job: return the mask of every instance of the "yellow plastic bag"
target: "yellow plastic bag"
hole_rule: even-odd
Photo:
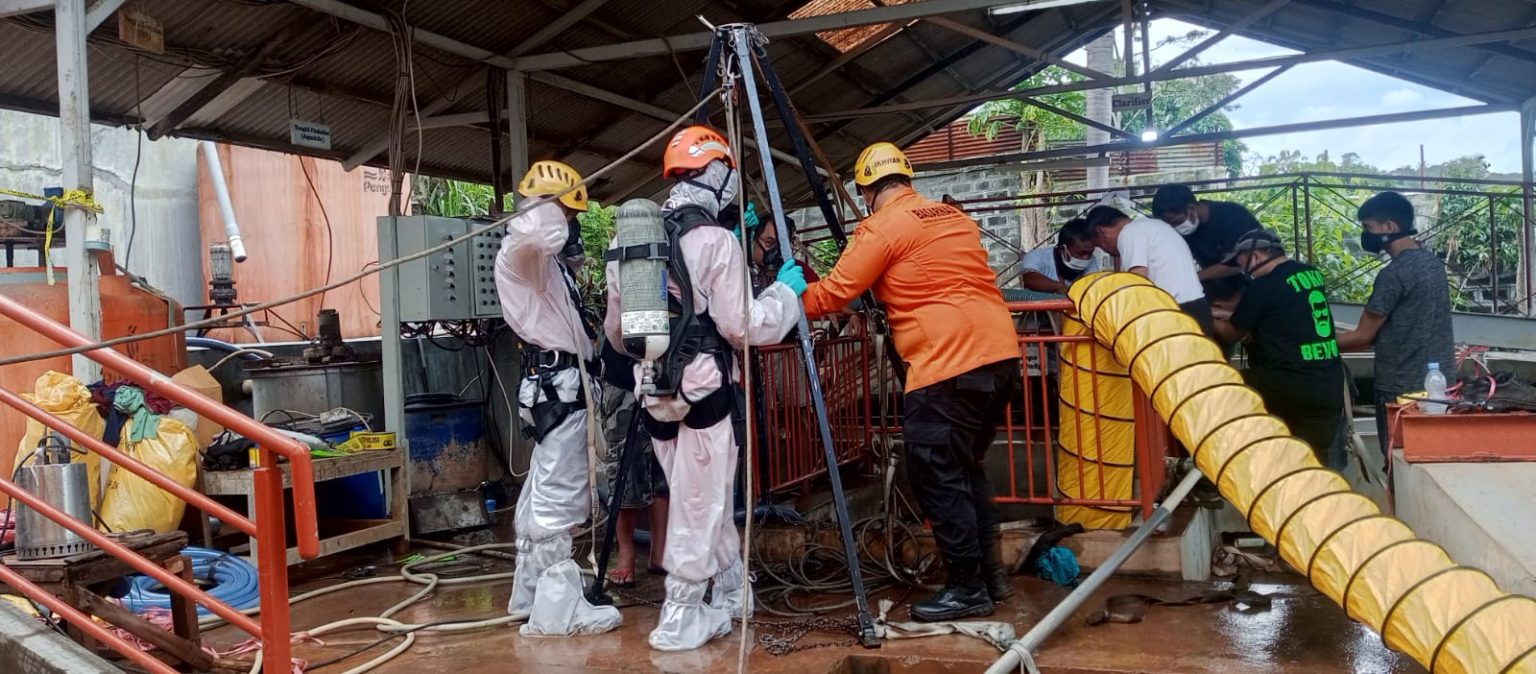
[[[106,423],[91,400],[90,390],[77,379],[70,375],[54,371],[47,371],[37,379],[32,393],[21,393],[22,397],[71,425],[98,439],[103,436]],[[12,466],[7,470],[6,477],[12,476],[17,467],[31,464],[39,442],[50,429],[29,417],[24,435],[20,443]],[[85,454],[73,453],[70,460],[84,462],[88,467],[90,500],[93,507],[100,502],[100,457],[76,443],[70,443]]]
[[[110,471],[100,513],[101,520],[109,531],[120,532],[148,529],[161,533],[178,529],[186,506],[184,501],[115,464]],[[124,424],[119,450],[189,488],[195,483],[197,472],[197,437],[186,424],[167,416],[160,419],[157,435],[138,442],[132,442],[132,419]]]

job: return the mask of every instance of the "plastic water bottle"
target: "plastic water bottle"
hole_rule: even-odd
[[[1447,407],[1443,401],[1447,399],[1447,381],[1444,375],[1440,370],[1438,362],[1430,362],[1428,366],[1428,371],[1424,383],[1427,399],[1419,404],[1419,408],[1424,414],[1437,415],[1445,414]]]

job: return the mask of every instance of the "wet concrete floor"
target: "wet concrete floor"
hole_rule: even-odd
[[[1244,612],[1225,604],[1151,609],[1142,623],[1086,626],[1088,614],[1102,610],[1104,597],[1138,592],[1173,600],[1211,590],[1210,585],[1130,578],[1115,578],[1070,623],[1049,640],[1037,660],[1044,674],[1144,673],[1148,674],[1387,673],[1423,672],[1418,665],[1390,651],[1368,629],[1349,620],[1340,609],[1290,575],[1252,589],[1279,596],[1268,610]],[[548,672],[554,674],[737,672],[741,630],[691,653],[661,653],[650,650],[645,637],[657,621],[658,609],[643,604],[624,607],[624,626],[612,634],[572,638],[526,638],[511,626],[458,634],[420,634],[411,650],[373,671],[385,674],[470,674],[484,672]],[[812,630],[797,642],[801,646],[826,645],[778,656],[768,654],[755,637],[784,631],[767,623],[784,620],[759,613],[763,625],[754,626],[745,672],[804,674],[854,674],[982,672],[999,654],[995,648],[971,637],[947,636],[885,642],[881,649],[867,650],[848,644],[851,634]],[[390,583],[345,591],[294,606],[293,623],[295,631],[340,619],[375,615],[420,589],[417,585]],[[504,582],[446,588],[396,616],[408,623],[501,616],[511,588]],[[327,635],[323,644],[304,643],[295,652],[323,674],[345,671],[387,651],[396,641],[317,669],[313,665],[342,656],[378,640],[379,634],[367,629]],[[1036,579],[1015,578],[1018,594],[1000,605],[992,619],[1011,622],[1020,635],[1036,623],[1068,591]],[[338,583],[346,569],[374,563],[380,577],[397,573],[384,552],[371,557],[354,556],[308,571],[314,579],[296,584],[295,593]],[[663,594],[661,579],[639,571],[630,597],[658,602]],[[473,559],[478,568],[457,569],[471,574],[511,571],[508,561]],[[209,634],[210,645],[226,646],[244,637],[226,627]],[[907,620],[907,602],[893,609],[891,620]],[[897,600],[907,593],[894,591],[885,597]]]

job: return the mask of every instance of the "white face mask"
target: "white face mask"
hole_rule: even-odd
[[[1198,216],[1192,212],[1186,218],[1184,222],[1174,226],[1174,229],[1182,236],[1187,236],[1193,233],[1198,229],[1200,222]]]
[[[1083,271],[1091,264],[1091,258],[1076,258],[1071,256],[1069,252],[1063,251],[1061,257],[1063,265],[1070,270],[1077,271]]]

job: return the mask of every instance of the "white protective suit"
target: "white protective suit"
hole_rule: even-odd
[[[664,651],[690,650],[730,632],[732,616],[749,617],[752,603],[743,594],[743,567],[732,505],[738,454],[730,417],[706,429],[692,429],[681,423],[676,440],[653,439],[656,456],[666,474],[671,495],[664,565],[667,570],[666,595],[659,623],[648,639],[654,649]],[[745,259],[738,240],[724,227],[700,226],[684,234],[678,250],[693,282],[695,312],[707,312],[724,338],[734,349],[780,342],[797,323],[802,311],[797,294],[781,283],[772,284],[750,303]],[[728,384],[713,355],[700,353],[683,371],[679,396],[643,396],[642,405],[659,421],[681,421],[691,407],[685,398],[698,401]],[[678,182],[662,210],[669,211],[692,203],[716,214],[735,197],[728,167],[716,160],[696,181],[715,188],[728,187],[722,194],[694,184]],[[622,344],[619,263],[611,262],[607,265],[608,303],[605,330],[612,343]],[[703,601],[711,579],[715,584],[710,603]],[[731,384],[739,385],[737,372],[731,372]]]
[[[594,607],[585,600],[579,568],[573,558],[571,529],[586,520],[591,497],[588,476],[587,419],[579,369],[572,367],[553,373],[550,383],[561,401],[579,406],[534,445],[528,474],[515,509],[517,556],[514,588],[507,609],[509,614],[529,618],[521,629],[524,635],[564,635],[607,632],[623,622],[616,607]],[[590,362],[594,351],[572,297],[572,285],[557,255],[568,239],[567,217],[559,204],[551,200],[511,220],[496,259],[495,278],[505,321],[524,342],[543,350],[570,353]],[[531,407],[547,399],[547,390],[538,379],[523,378],[518,388],[519,411],[524,423],[532,424]]]

